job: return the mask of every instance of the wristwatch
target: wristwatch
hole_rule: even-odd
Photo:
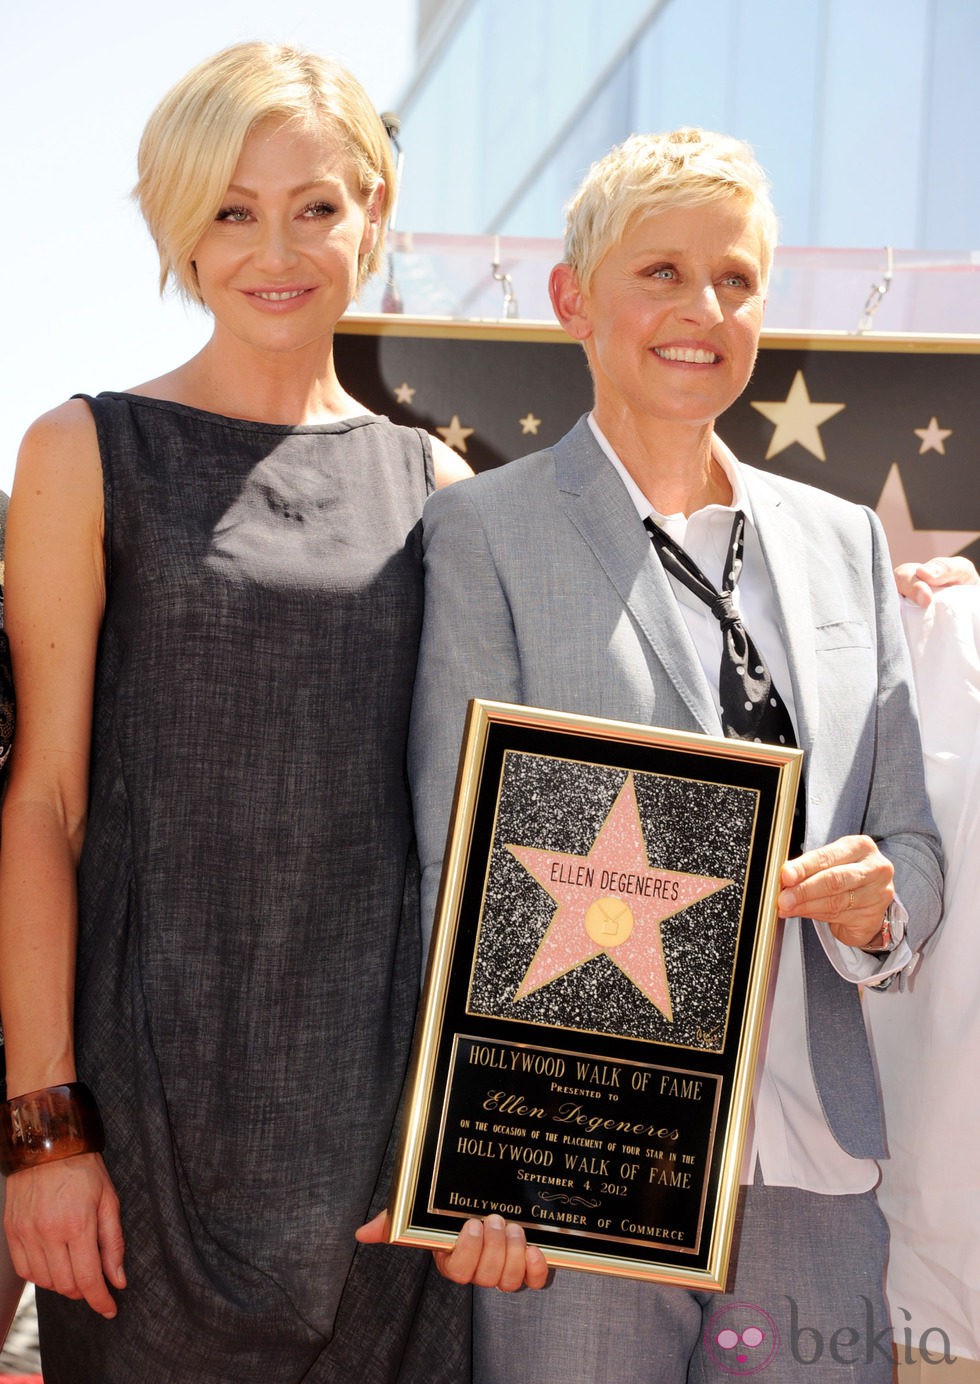
[[[893,953],[904,939],[905,929],[904,909],[899,909],[893,901],[887,909],[878,934],[869,944],[860,949],[878,960],[883,960]]]

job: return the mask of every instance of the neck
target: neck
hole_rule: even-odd
[[[732,500],[732,489],[726,474],[712,455],[713,427],[711,422],[697,425],[636,419],[633,415],[611,416],[597,405],[594,414],[595,420],[636,484],[658,512],[665,515],[681,513],[687,516],[711,503],[726,504]]]
[[[235,339],[221,338],[217,331],[198,354],[176,370],[142,387],[140,391],[215,413],[255,421],[291,425],[335,421],[368,411],[343,389],[336,374],[331,341],[314,343],[310,348],[291,352],[258,352]]]

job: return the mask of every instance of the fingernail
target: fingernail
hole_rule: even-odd
[[[497,1214],[493,1214],[487,1218],[487,1226],[496,1230],[505,1228],[505,1223],[502,1217]]]

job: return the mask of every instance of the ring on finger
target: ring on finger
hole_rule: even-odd
[[[854,891],[853,889],[849,891],[848,909],[853,910],[854,908]]]

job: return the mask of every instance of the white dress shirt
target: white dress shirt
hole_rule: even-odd
[[[800,926],[816,926],[824,948],[835,969],[851,983],[879,981],[909,965],[913,958],[907,943],[903,941],[883,963],[865,952],[839,944],[827,925],[791,918],[778,931],[753,1108],[753,1132],[747,1143],[742,1180],[749,1183],[757,1161],[765,1184],[791,1186],[826,1195],[864,1192],[876,1185],[879,1170],[875,1160],[853,1158],[836,1143],[821,1109],[808,1056]],[[727,557],[734,512],[740,509],[746,517],[742,571],[733,598],[796,725],[794,693],[771,585],[736,457],[714,436],[711,452],[732,486],[732,503],[709,505],[690,515],[660,515],[636,484],[590,414],[589,424],[601,449],[620,475],[642,521],[651,516],[691,557],[711,582],[720,587]],[[722,733],[718,687],[723,638],[720,624],[703,601],[674,579],[669,578],[718,711],[717,735]]]

